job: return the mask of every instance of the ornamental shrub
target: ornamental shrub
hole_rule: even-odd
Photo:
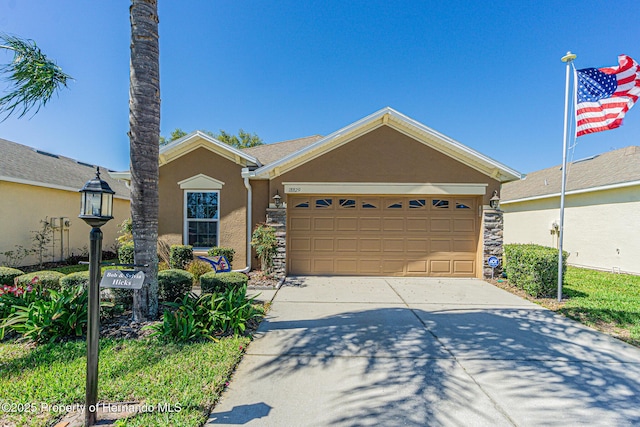
[[[89,271],[80,271],[82,272],[77,272],[69,274],[65,276],[60,279],[60,288],[62,289],[74,287],[78,286],[82,286],[86,289],[89,285],[90,277]]]
[[[524,290],[530,295],[534,297],[549,297],[553,296],[557,289],[558,263],[558,249],[532,244],[509,244],[504,246],[505,260],[505,270],[509,282],[515,286]],[[568,253],[563,250],[563,282],[567,263]]]
[[[163,311],[163,322],[145,327],[153,332],[149,335],[164,341],[185,342],[203,340],[217,340],[220,335],[233,333],[237,334],[244,333],[249,322],[263,314],[261,310],[255,307],[253,298],[246,299],[246,286],[236,289],[230,289],[223,293],[204,294],[199,297],[193,294],[187,294],[179,301],[164,304],[170,309]]]
[[[213,267],[207,262],[199,260],[195,260],[187,265],[187,271],[191,273],[193,277],[194,284],[198,284],[201,276],[209,272],[213,271]]]
[[[38,298],[27,305],[16,307],[15,311],[11,313],[0,327],[12,329],[26,338],[39,343],[55,341],[70,336],[81,337],[86,330],[88,301],[88,291],[81,286],[58,290],[49,290],[48,296]]]
[[[277,253],[277,240],[275,228],[263,223],[257,225],[252,234],[251,245],[256,251],[256,253],[261,262],[261,267],[264,272],[268,272],[273,265],[273,259]]]
[[[123,244],[118,248],[118,257],[119,263],[124,264],[134,264],[134,243],[131,241]]]
[[[191,291],[193,283],[193,276],[190,272],[178,269],[169,269],[158,272],[158,295],[160,300],[163,301],[173,302],[181,299]]]
[[[185,269],[188,264],[193,260],[193,247],[189,245],[172,245],[170,249],[170,267],[173,269]]]
[[[4,285],[14,285],[14,279],[19,276],[25,274],[24,272],[18,269],[7,267],[0,267],[0,287]]]
[[[238,289],[244,287],[246,289],[248,278],[245,274],[237,272],[217,273],[212,272],[204,274],[200,278],[200,283],[202,294],[213,293],[223,293],[230,289]]]
[[[223,247],[212,247],[212,248],[208,250],[207,254],[209,255],[207,256],[224,256],[231,266],[235,254],[235,250],[231,248]]]
[[[42,271],[38,271],[21,275],[16,278],[16,285],[24,287],[28,286],[33,283],[34,289],[37,294],[42,294],[46,290],[60,290],[60,279],[66,275],[56,271],[48,271],[44,270]],[[34,282],[34,278],[38,277],[38,280]]]

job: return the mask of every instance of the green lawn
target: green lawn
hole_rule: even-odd
[[[640,276],[623,275],[577,268],[569,267],[565,275],[564,294],[566,302],[556,310],[569,317],[591,326],[609,333],[637,346],[640,346]]]
[[[216,343],[164,344],[154,340],[100,340],[99,382],[98,401],[103,402],[143,402],[156,408],[171,408],[180,412],[155,411],[133,417],[117,425],[136,426],[202,426],[235,366],[239,361],[250,339],[246,337],[227,337]],[[37,426],[50,425],[64,414],[45,409],[45,405],[84,404],[85,394],[86,345],[83,340],[34,347],[26,344],[0,343],[0,408],[0,425]],[[37,409],[36,413],[12,413],[6,405],[27,403]]]

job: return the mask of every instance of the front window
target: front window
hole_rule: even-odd
[[[195,192],[187,191],[185,199],[185,222],[186,244],[190,245],[196,248],[206,248],[218,246],[219,210],[219,191],[203,191]]]

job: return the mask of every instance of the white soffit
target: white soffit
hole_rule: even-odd
[[[252,177],[266,179],[272,178],[280,175],[322,155],[327,152],[379,127],[386,125],[419,141],[426,145],[475,169],[501,182],[513,181],[522,178],[520,173],[430,128],[390,108],[387,107],[325,137],[303,149],[284,157],[278,161],[257,169],[252,173]]]
[[[194,190],[217,190],[222,189],[222,187],[225,183],[203,174],[199,174],[194,176],[178,182],[181,189]]]
[[[369,195],[377,194],[400,195],[485,195],[488,184],[461,183],[364,183],[342,182],[284,182],[284,194],[331,194],[358,195],[362,194]]]

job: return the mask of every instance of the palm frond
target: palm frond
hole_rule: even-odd
[[[62,86],[67,87],[67,81],[73,79],[63,72],[61,68],[45,56],[32,40],[22,40],[13,36],[0,35],[0,48],[14,51],[14,57],[11,63],[4,65],[0,65],[0,73],[9,84],[8,93],[0,98],[0,116],[4,115],[3,121],[15,113],[21,118],[28,112],[35,108],[34,114],[38,112]]]

